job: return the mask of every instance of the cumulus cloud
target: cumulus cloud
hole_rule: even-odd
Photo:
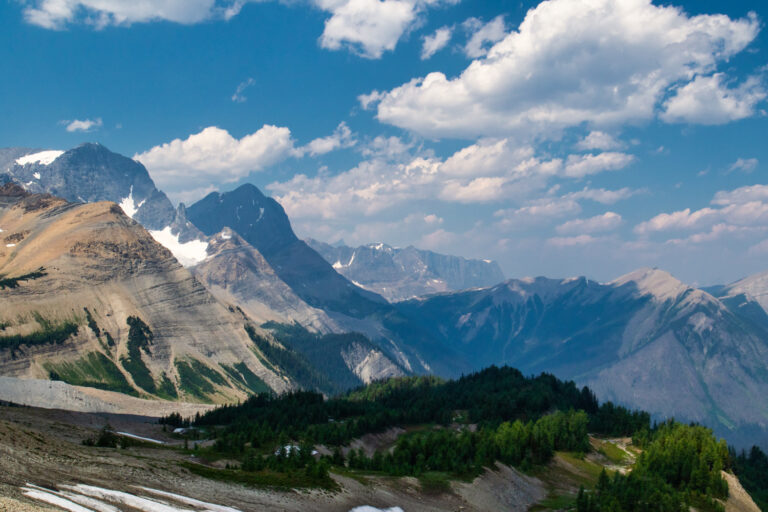
[[[289,128],[265,125],[260,130],[238,139],[229,134],[226,130],[212,126],[205,129],[184,139],[177,139],[133,156],[147,167],[153,178],[161,186],[177,189],[182,182],[186,188],[200,187],[214,181],[232,182],[246,176],[253,171],[259,171],[286,159],[301,154],[294,145]]]
[[[471,58],[477,58],[486,55],[489,49],[489,45],[492,45],[503,39],[506,35],[506,29],[503,15],[500,15],[485,24],[479,18],[468,18],[462,25],[466,31],[470,32],[470,36],[464,47],[464,54]]]
[[[530,137],[553,135],[565,128],[586,124],[596,129],[633,121],[652,119],[659,110],[659,104],[676,84],[695,81],[697,75],[712,73],[719,63],[742,51],[757,35],[760,25],[755,15],[736,20],[723,15],[688,16],[681,8],[654,5],[650,0],[596,0],[589,2],[570,0],[549,0],[530,10],[519,27],[493,46],[486,55],[473,61],[458,77],[450,78],[439,71],[414,79],[387,92],[377,92],[377,117],[381,121],[433,138],[524,135]]]
[[[578,236],[560,237],[553,237],[548,239],[547,243],[553,246],[563,248],[588,245],[594,243],[600,239],[589,235],[576,235]]]
[[[740,171],[748,174],[754,171],[757,167],[759,163],[758,159],[754,158],[750,158],[746,159],[742,158],[739,158],[729,167],[728,172]]]
[[[341,122],[337,127],[332,135],[311,140],[303,150],[314,156],[325,154],[338,149],[353,147],[357,142],[350,129],[345,122]]]
[[[622,169],[634,161],[634,156],[629,154],[617,152],[605,152],[594,155],[590,154],[586,155],[570,155],[567,160],[565,165],[564,172],[565,176],[578,178],[606,171],[612,171]]]
[[[699,76],[676,91],[675,95],[664,103],[664,111],[661,115],[661,119],[670,123],[693,123],[707,125],[719,125],[753,116],[758,103],[766,98],[766,91],[760,79],[756,77],[749,78],[742,84],[734,88],[729,88],[727,84],[723,73],[716,73],[710,76]]]
[[[715,194],[710,206],[694,210],[689,208],[669,213],[661,213],[648,220],[637,225],[634,230],[638,235],[647,236],[656,233],[691,231],[697,232],[686,238],[674,238],[669,241],[676,243],[710,241],[725,235],[768,229],[768,185],[754,185],[727,191],[721,191]]]
[[[549,222],[553,219],[568,217],[579,214],[581,210],[579,203],[571,199],[563,198],[544,198],[532,201],[528,205],[518,208],[497,210],[493,215],[499,219],[497,226],[504,229],[513,230],[528,228],[532,226],[544,224]]]
[[[446,46],[452,37],[453,28],[448,26],[437,29],[433,34],[427,35],[423,37],[423,41],[421,53],[421,60],[428,60],[435,54]]]
[[[237,87],[234,94],[232,95],[231,99],[233,102],[240,103],[247,101],[247,97],[244,95],[244,91],[255,84],[255,80],[252,78],[248,78],[248,79],[240,83]]]
[[[625,148],[624,144],[619,141],[609,134],[601,131],[592,131],[576,144],[576,148],[583,151],[600,150],[606,151]]]
[[[114,0],[30,0],[23,11],[26,21],[44,28],[53,29],[61,29],[72,23],[84,23],[100,28],[110,25],[125,25],[154,21],[167,21],[184,24],[192,24],[216,17],[227,18],[236,15],[247,0],[235,0],[219,2],[215,0],[148,0],[136,1]]]
[[[320,44],[324,49],[337,50],[345,47],[363,57],[374,59],[380,58],[385,51],[393,51],[400,39],[417,23],[419,17],[428,7],[446,3],[455,3],[459,0],[313,0],[317,7],[331,14],[325,23],[325,27],[320,39]]]
[[[71,133],[76,132],[89,132],[102,127],[103,123],[101,118],[93,118],[95,119],[73,120],[64,120],[59,123],[65,125],[66,131]]]
[[[594,201],[603,204],[613,204],[619,201],[627,199],[635,195],[646,192],[644,190],[632,189],[625,187],[615,190],[610,190],[602,188],[594,189],[585,186],[582,190],[569,193],[564,196],[569,199],[580,200],[585,199]]]
[[[602,232],[613,231],[622,225],[623,221],[622,216],[614,212],[609,212],[586,219],[574,219],[557,226],[556,231],[560,234],[588,234]]]

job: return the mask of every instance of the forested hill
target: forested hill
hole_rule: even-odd
[[[649,414],[606,403],[600,404],[591,390],[544,374],[531,378],[510,367],[493,367],[452,381],[431,377],[396,378],[377,382],[328,400],[314,392],[297,392],[278,396],[263,394],[251,397],[243,404],[218,408],[194,420],[195,432],[204,431],[217,440],[203,455],[209,458],[240,459],[240,465],[227,471],[231,478],[240,479],[250,475],[302,475],[304,485],[333,486],[327,471],[345,471],[403,476],[446,475],[450,480],[476,476],[499,462],[530,472],[547,466],[557,453],[571,453],[578,458],[593,450],[597,438],[632,438],[633,465],[623,471],[605,472],[575,495],[568,506],[583,512],[610,510],[652,510],[681,512],[691,506],[700,510],[721,511],[729,489],[720,471],[732,469],[732,458],[724,441],[717,441],[708,428],[671,422],[652,426]],[[346,448],[354,440],[367,434],[383,432],[394,427],[405,429],[391,446],[373,453]],[[177,414],[163,420],[174,425],[185,423]],[[313,449],[323,446],[329,455],[313,455]]]

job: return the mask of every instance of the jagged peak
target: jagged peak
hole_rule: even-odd
[[[657,268],[643,267],[622,276],[608,283],[609,286],[620,287],[630,284],[636,286],[638,293],[642,295],[649,295],[660,301],[672,300],[693,288],[676,278],[668,272]]]

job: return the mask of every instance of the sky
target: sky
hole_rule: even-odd
[[[143,162],[158,186],[175,202],[192,203],[213,190],[227,191],[249,181],[283,204],[299,236],[352,245],[379,242],[498,261],[507,277],[584,275],[603,282],[642,266],[661,267],[694,286],[725,283],[768,269],[768,62],[767,5],[759,1],[550,0],[546,1],[391,0],[0,0],[0,147],[67,149],[91,141]]]

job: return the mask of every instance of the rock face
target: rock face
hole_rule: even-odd
[[[49,193],[72,202],[112,201],[120,204],[127,215],[133,218],[149,229],[160,230],[172,223],[176,214],[173,206],[164,193],[158,190],[143,165],[129,158],[110,151],[100,144],[87,143],[68,151],[38,150],[11,148],[0,150],[0,171],[32,193]]]
[[[768,356],[768,327],[733,313],[725,304],[706,292],[689,287],[665,272],[652,269],[642,269],[605,285],[582,278],[554,280],[544,278],[513,280],[491,288],[446,294],[399,303],[400,310],[414,321],[418,320],[476,368],[497,364],[509,364],[526,373],[551,372],[562,378],[571,378],[594,389],[600,399],[614,401],[650,411],[657,415],[705,423],[738,444],[744,432],[762,431],[763,441],[768,441],[768,373],[764,370]]]
[[[391,302],[394,302],[434,293],[490,286],[502,282],[505,278],[497,263],[489,260],[473,260],[416,249],[413,245],[402,249],[392,247],[382,243],[369,244],[355,248],[344,246],[334,246],[311,239],[306,239],[307,244],[320,254],[341,274],[358,285],[379,294]]]
[[[291,383],[260,362],[265,359],[246,334],[242,315],[223,306],[163,247],[114,203],[75,204],[49,195],[28,194],[11,184],[0,189],[0,304],[0,375],[40,379],[57,378],[76,385],[85,385],[146,397],[193,401],[232,401],[254,391],[270,388],[280,392],[291,387]]]
[[[222,232],[211,236],[207,250],[208,256],[204,261],[192,268],[194,275],[218,298],[224,303],[237,305],[251,318],[260,323],[271,321],[288,324],[296,322],[312,330],[324,333],[340,331],[340,327],[322,310],[311,307],[286,284],[279,277],[262,255],[236,233],[226,227]]]

